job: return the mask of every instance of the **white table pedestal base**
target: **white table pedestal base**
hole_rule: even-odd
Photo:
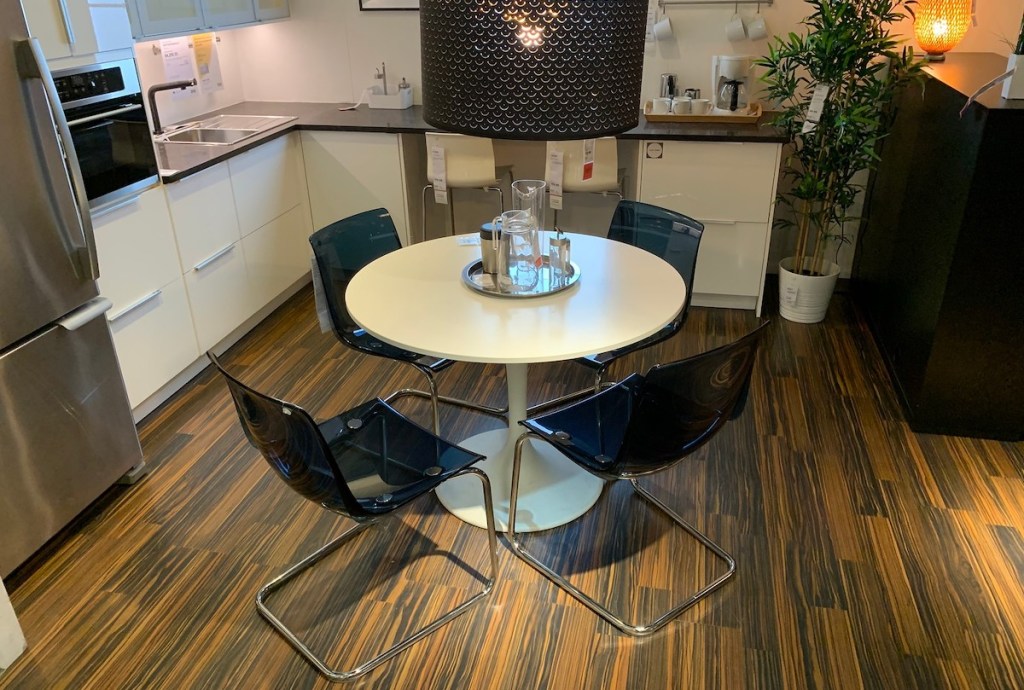
[[[580,468],[548,444],[535,439],[526,444],[523,451],[516,524],[517,531],[526,532],[548,529],[568,523],[585,513],[597,502],[604,485],[604,481]],[[496,527],[501,531],[507,531],[508,525],[513,457],[515,441],[526,429],[517,423],[526,416],[526,364],[506,365],[509,395],[509,428],[481,433],[459,442],[462,447],[488,457],[478,465],[488,476],[492,485]],[[460,519],[482,528],[487,527],[480,484],[474,477],[460,477],[445,482],[434,491],[442,505]]]

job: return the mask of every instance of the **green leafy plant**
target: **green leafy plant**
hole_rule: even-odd
[[[913,13],[914,0],[806,0],[813,11],[802,23],[806,31],[772,39],[768,55],[756,62],[766,70],[762,77],[766,92],[778,111],[773,123],[788,133],[792,141],[787,150],[784,173],[790,184],[779,194],[778,202],[791,208],[793,219],[783,217],[778,223],[798,229],[793,271],[822,275],[826,248],[830,241],[847,242],[845,223],[856,218],[848,213],[863,186],[855,183],[857,172],[874,167],[878,161],[878,145],[890,126],[889,105],[902,87],[921,76],[922,62],[914,60],[912,51],[900,50],[902,40],[893,34],[894,25]],[[816,126],[805,127],[816,90],[819,98],[827,91]]]

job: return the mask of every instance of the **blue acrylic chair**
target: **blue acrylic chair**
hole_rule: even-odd
[[[401,389],[383,399],[388,403],[404,396],[412,396],[430,399],[434,433],[440,434],[438,403],[442,402],[494,416],[505,417],[507,409],[491,407],[456,398],[439,395],[435,375],[453,365],[453,360],[427,356],[390,345],[363,330],[350,316],[345,303],[345,293],[349,284],[359,270],[377,258],[402,247],[390,214],[382,207],[337,221],[314,233],[310,239],[324,289],[324,295],[334,333],[342,343],[360,352],[403,362],[410,365],[425,376],[429,390]]]
[[[740,415],[745,403],[757,349],[767,324],[763,325],[734,343],[677,362],[655,365],[645,375],[635,374],[583,400],[553,412],[520,422],[528,430],[516,441],[509,516],[516,515],[522,447],[530,438],[544,440],[581,468],[607,480],[629,479],[634,490],[694,537],[727,565],[725,572],[649,624],[633,625],[588,595],[526,550],[510,516],[507,535],[512,549],[521,558],[618,629],[635,637],[651,634],[722,585],[735,573],[735,562],[729,554],[639,484],[638,477],[668,469],[709,441],[729,420]]]
[[[528,411],[533,414],[554,408],[600,390],[607,372],[612,363],[623,356],[645,349],[670,338],[679,332],[686,318],[695,275],[697,255],[704,228],[701,223],[680,213],[636,201],[622,200],[617,204],[606,238],[635,246],[661,257],[678,271],[686,286],[686,295],[682,306],[675,318],[656,333],[638,342],[610,351],[585,356],[572,360],[592,370],[594,377],[594,388],[575,392],[534,406]]]
[[[319,424],[301,407],[256,392],[226,372],[212,352],[206,354],[226,381],[246,437],[280,478],[301,496],[327,510],[348,517],[357,524],[299,562],[259,590],[255,599],[259,612],[318,671],[335,682],[359,677],[460,615],[491,592],[497,573],[496,536],[488,477],[473,465],[484,457],[447,442],[405,418],[381,399],[369,401]],[[385,651],[347,672],[330,668],[269,609],[266,602],[274,592],[382,518],[437,487],[447,479],[469,474],[476,476],[482,483],[487,518],[488,544],[491,573],[478,593]]]

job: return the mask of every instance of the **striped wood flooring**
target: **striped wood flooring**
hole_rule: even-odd
[[[838,294],[825,324],[804,327],[776,319],[759,358],[747,412],[692,458],[646,484],[735,555],[739,573],[726,587],[648,640],[621,636],[500,547],[500,579],[490,600],[354,685],[363,688],[591,688],[853,689],[1024,688],[1024,445],[913,434],[905,425],[873,341],[851,300]],[[7,581],[31,649],[0,680],[8,688],[320,688],[329,686],[260,619],[251,600],[259,585],[349,525],[287,492],[245,442],[223,383],[208,370],[140,427],[151,475],[132,489],[114,489],[54,545]],[[403,515],[317,567],[272,603],[338,665],[352,665],[407,631],[409,615],[425,617],[459,600],[477,584],[473,570],[485,567],[483,533],[450,517],[428,496]],[[595,510],[571,525],[533,537],[529,547],[559,563],[578,583],[642,617],[656,611],[718,571],[713,560],[617,484],[608,488]],[[304,290],[225,355],[226,366],[256,388],[296,401],[321,418],[378,393],[420,382],[409,368],[351,353],[316,329],[311,294]],[[663,347],[618,365],[617,372],[702,351],[741,336],[756,323],[751,313],[693,308],[683,332]],[[459,363],[442,376],[442,390],[499,403],[504,395],[501,369]],[[567,363],[531,368],[531,395],[537,400],[585,384],[588,373]],[[466,412],[443,417],[444,432],[456,439],[501,423]],[[402,408],[426,422],[427,407],[413,400]]]

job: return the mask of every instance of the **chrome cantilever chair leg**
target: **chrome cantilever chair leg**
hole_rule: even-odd
[[[528,432],[520,436],[515,445],[511,494],[509,526],[506,535],[514,553],[598,615],[624,633],[638,637],[650,635],[663,627],[682,612],[719,588],[735,574],[735,561],[726,551],[638,484],[636,479],[629,480],[635,491],[693,536],[716,556],[727,564],[728,570],[679,604],[647,624],[632,625],[586,594],[527,551],[523,546],[515,530],[515,519],[522,450],[523,445],[531,438],[540,439],[538,435]]]
[[[439,395],[437,389],[436,379],[432,371],[424,367],[413,365],[415,369],[423,374],[427,379],[429,391],[424,391],[412,388],[399,389],[382,399],[389,403],[403,397],[416,397],[429,400],[431,405],[434,435],[440,435],[439,420],[439,403],[441,402],[503,419],[507,419],[508,407],[501,408],[492,407],[449,396]]]
[[[490,482],[482,470],[471,467],[456,473],[453,477],[469,474],[477,476],[482,484],[487,515],[488,548],[491,572],[482,590],[432,622],[378,655],[349,671],[342,671],[331,668],[307,647],[266,605],[267,598],[295,577],[315,564],[376,522],[372,521],[358,524],[297,563],[259,590],[256,596],[256,605],[261,615],[312,665],[321,673],[333,681],[348,681],[361,676],[390,659],[468,610],[471,606],[490,594],[497,579],[497,539],[494,521]]]

